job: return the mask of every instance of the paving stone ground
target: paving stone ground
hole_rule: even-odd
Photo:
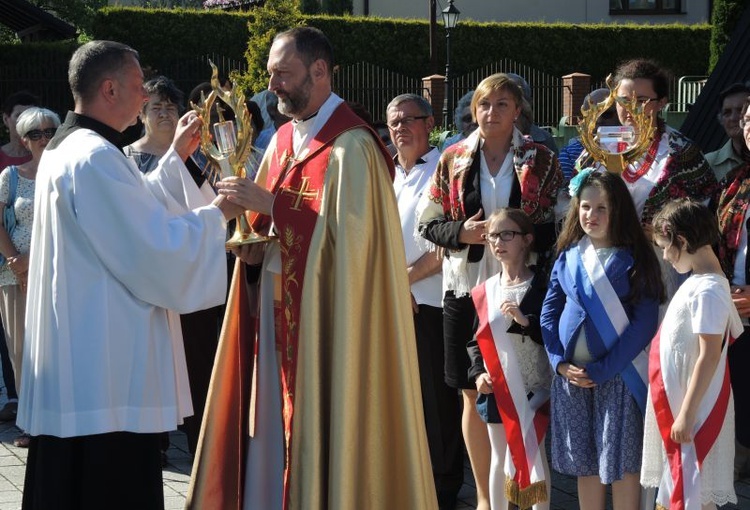
[[[13,423],[0,423],[0,510],[19,510],[21,505],[27,450],[15,447],[12,440],[20,433]],[[189,483],[192,458],[188,451],[185,435],[177,431],[170,434],[171,446],[167,453],[169,460],[163,472],[165,510],[183,510]],[[551,501],[551,510],[578,510],[576,483],[574,478],[553,473],[552,481],[553,485]],[[474,510],[476,503],[476,491],[468,461],[465,461],[465,481],[459,496],[458,510]],[[737,505],[726,505],[720,510],[750,510],[750,480],[744,480],[734,484],[739,500]],[[4,389],[0,381],[0,409],[7,401]],[[607,508],[611,510],[611,500]],[[101,508],[106,510],[106,503]]]

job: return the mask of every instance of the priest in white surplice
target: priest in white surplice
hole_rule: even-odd
[[[121,153],[121,131],[134,122],[146,97],[137,52],[119,43],[95,40],[77,49],[70,62],[69,80],[76,103],[42,157],[37,178],[37,196],[31,246],[24,365],[29,367],[21,381],[18,424],[32,435],[24,491],[23,509],[155,509],[163,509],[159,433],[175,429],[192,412],[178,314],[222,304],[226,294],[225,220],[243,212],[247,187],[243,180],[231,179],[219,189],[229,197],[213,198],[213,191],[198,188],[182,162],[196,148],[200,121],[193,113],[181,118],[173,146],[155,171],[146,177]]]

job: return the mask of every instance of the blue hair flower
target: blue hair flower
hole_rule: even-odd
[[[568,191],[571,198],[577,196],[582,186],[587,179],[596,169],[589,167],[579,171],[569,182]]]

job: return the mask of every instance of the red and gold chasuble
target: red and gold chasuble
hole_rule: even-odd
[[[392,186],[393,162],[374,133],[364,133],[365,124],[344,105],[340,105],[301,155],[293,156],[291,123],[281,127],[261,166],[263,184],[275,194],[272,216],[258,216],[251,223],[259,233],[273,222],[279,245],[280,273],[267,272],[260,278],[275,277],[276,298],[275,341],[280,358],[283,434],[283,509],[348,510],[352,508],[437,509],[421,407],[413,323],[397,206]],[[259,340],[257,324],[242,328],[247,312],[236,297],[246,289],[241,271],[236,270],[214,371],[186,508],[241,510],[246,502],[258,509],[257,494],[246,494],[248,449],[270,435],[253,428],[255,403],[269,400],[266,394],[254,392],[253,342]]]
[[[283,415],[285,443],[284,508],[288,508],[290,453],[291,449],[299,333],[300,315],[304,277],[311,237],[319,215],[323,189],[330,153],[335,139],[345,131],[368,126],[348,108],[342,104],[335,110],[330,119],[310,142],[298,160],[293,157],[293,124],[288,122],[278,130],[276,150],[271,160],[266,185],[267,189],[274,190],[275,197],[272,214],[275,228],[279,238],[281,261],[281,287],[280,320],[277,324],[277,346],[281,355]],[[264,220],[258,217],[255,228]],[[391,177],[394,170],[391,166]]]

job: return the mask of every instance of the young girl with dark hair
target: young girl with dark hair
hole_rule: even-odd
[[[659,487],[656,507],[691,510],[706,510],[737,501],[733,486],[734,414],[727,362],[727,348],[743,331],[741,320],[732,302],[729,283],[712,248],[718,240],[717,218],[704,205],[688,200],[680,200],[669,204],[653,218],[654,240],[662,252],[664,260],[670,263],[678,273],[690,275],[677,291],[670,302],[659,331],[651,345],[649,365],[649,395],[646,418],[641,483],[647,487]]]
[[[579,503],[582,510],[605,508],[606,484],[612,484],[614,510],[637,509],[640,501],[639,477],[647,385],[647,354],[645,350],[657,328],[659,304],[664,294],[658,260],[641,227],[633,202],[623,181],[618,175],[586,169],[572,179],[570,185],[571,205],[557,244],[558,252],[541,315],[542,334],[549,359],[555,372],[551,390],[552,450],[553,469],[578,478]]]

